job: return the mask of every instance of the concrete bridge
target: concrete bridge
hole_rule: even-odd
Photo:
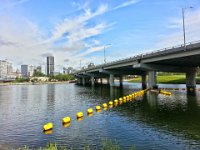
[[[200,66],[200,41],[196,42],[188,43],[185,48],[184,45],[176,46],[155,51],[138,55],[128,58],[99,65],[91,68],[84,69],[74,72],[74,75],[78,78],[78,83],[84,85],[87,83],[91,83],[93,86],[99,79],[102,83],[102,78],[106,78],[111,86],[114,86],[114,79],[118,77],[121,86],[123,82],[123,75],[140,75],[142,78],[142,87],[143,89],[147,87],[150,88],[157,88],[156,72],[178,72],[186,74],[186,85],[187,89],[194,88],[196,87],[196,81],[195,79],[197,67]],[[146,77],[148,74],[148,81],[146,81]]]

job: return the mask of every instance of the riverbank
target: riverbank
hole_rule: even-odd
[[[17,85],[36,85],[51,84],[68,84],[72,81],[58,81],[54,82],[34,82],[36,83],[28,82],[12,82],[0,83],[0,86]]]
[[[186,83],[186,79],[184,75],[171,75],[167,76],[157,76],[157,83],[164,84],[184,84]],[[128,82],[141,83],[141,77],[136,77],[138,78],[134,78],[128,81]],[[197,77],[196,79],[196,83],[199,84],[200,84],[200,77]]]
[[[108,150],[120,150],[121,148],[119,144],[115,141],[110,140],[106,139],[104,140],[102,140],[100,147],[93,148],[95,147],[93,146],[91,146],[87,144],[80,149],[89,150],[95,149]],[[59,147],[54,143],[49,143],[45,146],[47,147],[41,147],[37,149],[40,150],[56,150],[61,149],[66,150],[70,149],[68,150],[73,150],[73,147],[69,148],[68,148],[64,146]],[[18,148],[18,150],[29,150],[31,149],[27,146],[23,146],[25,147]],[[130,150],[135,150],[135,146],[132,145],[129,149]],[[0,150],[2,148],[1,144],[0,146]],[[9,147],[5,148],[8,149],[9,149]]]

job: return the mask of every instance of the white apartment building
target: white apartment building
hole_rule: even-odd
[[[12,74],[13,70],[12,63],[7,60],[0,60],[0,78],[7,78]]]

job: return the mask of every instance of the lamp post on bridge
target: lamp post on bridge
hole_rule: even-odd
[[[183,31],[184,45],[184,49],[186,52],[186,39],[185,26],[185,10],[189,8],[191,9],[194,7],[191,6],[189,7],[182,8],[182,15],[183,27]]]
[[[106,58],[105,49],[110,46],[112,45],[110,44],[106,44],[108,45],[104,45],[104,63],[106,63]]]

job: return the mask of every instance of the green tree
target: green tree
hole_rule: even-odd
[[[25,78],[19,78],[17,77],[14,82],[29,82],[31,80],[27,77],[28,78],[23,77]]]
[[[35,71],[33,75],[33,77],[42,77],[47,76],[41,72],[37,71]]]
[[[59,75],[51,76],[53,75],[49,76],[49,80],[51,81],[52,80],[65,81],[74,80],[75,79],[73,75],[67,74],[57,74]]]

